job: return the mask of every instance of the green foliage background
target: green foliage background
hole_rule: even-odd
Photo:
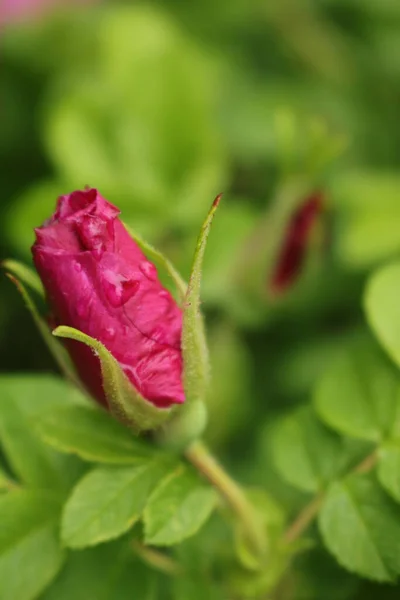
[[[112,0],[4,26],[0,34],[1,69],[0,74],[0,255],[29,263],[34,228],[51,214],[57,196],[90,184],[121,208],[124,220],[146,239],[163,250],[187,278],[200,225],[215,195],[225,193],[210,236],[203,275],[202,301],[207,320],[214,380],[207,399],[211,418],[206,438],[233,474],[246,485],[263,489],[282,521],[288,523],[321,491],[327,498],[289,569],[285,558],[260,571],[235,566],[226,556],[230,537],[216,516],[196,535],[168,554],[185,566],[190,576],[168,578],[122,541],[111,541],[129,530],[144,511],[145,539],[153,545],[173,542],[167,515],[159,514],[156,492],[147,508],[134,491],[152,486],[152,466],[182,479],[178,495],[174,485],[164,484],[173,502],[200,502],[208,516],[215,501],[210,490],[162,457],[132,466],[131,461],[145,450],[119,443],[121,432],[82,449],[87,431],[78,440],[59,425],[68,422],[46,411],[69,407],[85,423],[81,399],[69,398],[57,379],[46,375],[57,370],[10,282],[0,279],[0,442],[4,465],[0,477],[0,600],[114,599],[141,598],[270,598],[269,580],[290,569],[274,598],[301,600],[397,599],[400,568],[400,311],[398,307],[400,236],[399,108],[400,94],[400,3],[396,0],[217,0],[133,2]],[[306,267],[299,282],[284,296],[273,299],[267,294],[267,282],[286,219],[304,195],[317,188],[324,190],[326,210],[310,245]],[[85,484],[93,498],[106,484],[111,463],[118,466],[111,477],[129,492],[113,519],[89,531],[76,530],[75,513]],[[14,588],[2,584],[13,563],[24,565],[28,556],[36,560]],[[376,449],[378,468],[361,476],[352,470]],[[69,497],[62,519],[62,540],[68,548],[85,548],[71,553],[58,545],[59,503]],[[27,484],[17,506],[8,495],[16,480]],[[201,526],[200,522],[183,524],[191,534]],[[12,538],[25,541],[7,554]],[[8,531],[3,523],[19,523],[19,531]],[[32,536],[24,538],[23,522],[28,522]],[[56,497],[42,492],[58,489]]]

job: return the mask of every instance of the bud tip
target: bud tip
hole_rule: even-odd
[[[217,195],[213,202],[213,204],[212,206],[216,208],[218,206],[223,195],[223,193],[221,193]]]

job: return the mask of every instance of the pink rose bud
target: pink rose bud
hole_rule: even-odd
[[[74,4],[75,8],[81,5],[89,4],[92,0],[63,0],[0,0],[0,25],[12,21],[26,20],[40,16],[42,13],[66,6],[69,4]]]
[[[270,282],[270,289],[273,294],[280,294],[293,285],[300,275],[304,265],[307,247],[312,230],[323,208],[323,198],[322,193],[318,192],[305,199],[293,213],[287,225],[272,276]]]
[[[34,262],[47,294],[56,324],[73,327],[101,342],[114,357],[139,394],[155,406],[165,408],[185,401],[182,380],[182,355],[181,350],[182,312],[169,292],[160,284],[156,268],[146,257],[118,218],[119,210],[103,198],[95,188],[59,197],[55,214],[36,230],[36,241],[32,248]],[[107,401],[104,393],[99,358],[85,345],[72,340],[66,340],[67,348],[83,382],[96,399],[107,406]]]

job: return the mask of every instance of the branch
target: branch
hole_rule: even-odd
[[[286,544],[292,543],[298,539],[309,527],[317,516],[325,497],[325,492],[320,492],[310,501],[298,515],[283,535],[283,542]],[[370,472],[375,467],[377,460],[377,453],[375,451],[364,459],[351,471],[356,474],[364,474]]]

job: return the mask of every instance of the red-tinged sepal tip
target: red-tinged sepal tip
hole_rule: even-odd
[[[213,202],[212,206],[213,208],[217,208],[222,198],[223,194],[224,193],[221,193],[217,195]]]
[[[284,230],[282,242],[279,248],[274,268],[269,283],[269,292],[275,297],[280,295],[293,286],[301,274],[303,269],[310,237],[316,223],[324,208],[324,197],[322,191],[317,191],[312,194],[303,201],[295,210],[290,217],[288,222]]]

